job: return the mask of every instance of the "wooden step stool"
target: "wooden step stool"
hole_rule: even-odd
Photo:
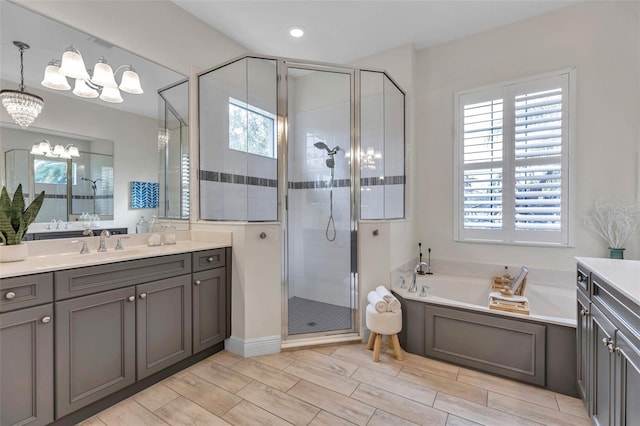
[[[367,346],[369,350],[373,349],[373,361],[378,363],[381,348],[382,338],[383,335],[388,335],[397,360],[403,360],[402,352],[397,335],[402,329],[402,311],[378,313],[374,306],[369,304],[366,310],[366,326],[370,331],[370,335]]]

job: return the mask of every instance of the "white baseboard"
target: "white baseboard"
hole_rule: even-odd
[[[233,336],[225,340],[225,350],[237,355],[244,357],[249,357],[279,353],[281,349],[281,338],[280,334],[275,336],[271,336],[251,339],[243,339]]]

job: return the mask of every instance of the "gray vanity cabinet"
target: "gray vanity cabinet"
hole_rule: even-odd
[[[135,322],[136,316],[135,287],[129,287],[62,301],[55,304],[56,316],[56,399],[57,417],[59,418],[100,399],[135,382]]]
[[[223,341],[225,339],[227,326],[226,322],[227,314],[227,309],[225,308],[226,298],[226,268],[223,267],[199,272],[193,274],[193,352],[196,353]]]
[[[578,323],[577,332],[579,365],[585,363],[589,368],[580,376],[583,369],[579,367],[578,376],[581,396],[584,400],[593,424],[600,426],[640,426],[640,307],[637,302],[629,298],[612,283],[602,278],[599,272],[579,263],[578,268]],[[580,279],[581,274],[590,278],[585,281]],[[583,309],[587,314],[580,315]],[[586,341],[586,347],[581,341]]]
[[[192,351],[191,300],[191,284],[190,275],[176,277],[136,286],[137,304],[136,320],[137,334],[137,375],[139,380],[163,369],[191,355]]]
[[[0,314],[0,424],[4,426],[15,425],[44,425],[52,422],[54,417],[53,396],[53,304],[49,304]]]
[[[578,269],[577,278],[577,326],[576,339],[577,361],[577,376],[576,374],[579,395],[583,401],[588,412],[590,409],[590,403],[587,390],[589,386],[590,362],[590,350],[589,346],[590,342],[590,313],[591,305],[589,297],[588,282],[589,279],[588,274]]]
[[[612,348],[614,344],[615,331],[615,327],[601,311],[595,305],[591,305],[591,315],[590,313],[592,338],[591,343],[592,367],[591,385],[592,419],[596,425],[608,425],[612,424],[612,395],[611,382],[614,374]]]

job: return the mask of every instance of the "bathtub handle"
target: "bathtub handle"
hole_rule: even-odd
[[[589,315],[589,311],[585,309],[581,309],[580,311],[580,315],[582,316],[586,316]]]

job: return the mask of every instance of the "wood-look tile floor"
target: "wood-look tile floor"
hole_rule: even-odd
[[[82,426],[205,425],[372,425],[445,425],[452,426],[481,425],[565,425],[570,426],[591,425],[581,400],[517,382],[406,353],[403,361],[396,361],[391,350],[385,343],[379,363],[372,362],[372,354],[363,343],[299,350],[245,359],[224,351],[210,357],[101,412],[81,423]]]

